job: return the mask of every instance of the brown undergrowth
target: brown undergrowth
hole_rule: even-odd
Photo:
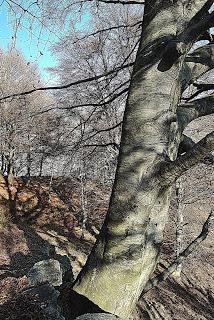
[[[0,320],[7,320],[49,320],[43,311],[42,303],[29,289],[29,284],[26,277],[27,272],[36,262],[52,257],[54,246],[55,256],[68,256],[75,277],[81,269],[96,239],[97,234],[107,211],[108,203],[111,190],[94,181],[88,182],[84,187],[84,196],[82,192],[83,189],[79,180],[68,178],[33,177],[29,179],[23,178],[15,179],[12,184],[7,185],[3,177],[0,182],[0,207],[1,211],[0,228]],[[214,297],[214,275],[213,230],[202,245],[184,262],[180,278],[171,278],[146,294],[139,303],[136,319],[197,320],[214,319],[213,309]],[[202,225],[213,206],[213,188],[214,184],[213,165],[200,164],[188,172],[183,178],[183,212],[184,218],[183,233],[183,249],[199,234]],[[174,193],[173,198],[159,265],[157,271],[163,271],[175,257],[175,237],[177,201]],[[65,298],[64,308],[70,302]],[[85,201],[83,206],[82,202],[83,196]],[[66,289],[67,294],[70,289]]]

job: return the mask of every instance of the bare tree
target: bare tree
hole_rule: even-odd
[[[5,175],[12,173],[17,175],[26,174],[30,177],[32,169],[35,175],[39,155],[42,149],[41,136],[45,137],[45,133],[58,130],[56,120],[56,115],[51,117],[52,124],[55,121],[54,125],[50,126],[50,115],[46,114],[41,116],[40,112],[44,110],[54,103],[53,97],[49,95],[37,93],[31,96],[26,96],[14,98],[1,102],[0,119],[1,143],[0,147],[1,159],[1,172]],[[1,64],[0,68],[1,90],[1,97],[15,89],[20,92],[24,89],[30,89],[35,87],[41,82],[36,65],[27,62],[17,50],[12,49],[7,52],[1,52]]]
[[[78,80],[80,77],[89,76],[96,77],[100,74],[106,73],[109,69],[113,70],[128,63],[130,65],[119,73],[115,73],[100,80],[98,79],[85,85],[84,83],[56,93],[56,97],[60,111],[72,119],[70,122],[70,147],[69,151],[71,155],[75,152],[76,163],[75,167],[78,166],[79,160],[83,155],[84,166],[87,178],[93,178],[112,183],[114,176],[116,160],[118,154],[121,132],[122,119],[132,68],[131,64],[135,55],[139,41],[142,12],[130,7],[126,9],[110,6],[107,14],[104,7],[99,7],[96,15],[97,8],[91,8],[90,30],[86,29],[80,31],[76,24],[72,24],[69,34],[64,37],[54,47],[54,52],[58,58],[59,66],[50,70],[59,76],[62,85],[67,83],[71,77]],[[96,163],[96,169],[94,168],[93,163]],[[66,137],[69,132],[65,132]]]

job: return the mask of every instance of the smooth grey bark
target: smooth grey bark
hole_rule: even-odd
[[[177,115],[179,122],[179,128],[182,133],[184,129],[185,129],[190,122],[200,117],[212,114],[214,113],[214,96],[209,96],[211,97],[206,97],[189,102],[178,106],[177,111]]]
[[[213,148],[213,136],[209,136],[196,147],[196,153],[191,154],[187,153],[176,161],[178,149],[182,134],[178,124],[177,111],[184,83],[184,59],[183,55],[192,46],[186,39],[182,49],[182,55],[164,72],[160,71],[164,63],[162,58],[169,47],[169,42],[178,34],[184,33],[189,21],[204,5],[205,1],[178,1],[157,0],[153,1],[146,1],[142,35],[132,77],[124,118],[121,145],[116,175],[108,213],[98,240],[85,266],[74,285],[74,290],[80,294],[86,297],[105,311],[126,319],[130,317],[139,297],[155,268],[157,263],[169,206],[170,188],[173,181],[200,158],[197,152]],[[200,146],[205,143],[204,149]]]

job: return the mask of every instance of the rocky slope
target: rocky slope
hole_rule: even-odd
[[[28,180],[20,178],[8,183],[8,178],[1,178],[0,185],[0,275],[0,319],[54,319],[61,319],[58,314],[58,310],[52,310],[51,304],[57,305],[58,289],[68,281],[72,281],[81,269],[96,239],[96,235],[107,210],[109,195],[109,190],[102,187],[97,183],[91,182],[84,185],[84,191],[80,182],[74,179],[56,178],[47,178],[32,178]],[[58,262],[61,268],[56,267]],[[48,291],[44,296],[43,291]],[[43,287],[44,283],[49,287]]]

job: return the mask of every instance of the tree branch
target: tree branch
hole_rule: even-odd
[[[133,24],[122,25],[114,26],[106,28],[99,30],[96,31],[89,34],[87,34],[80,38],[74,41],[72,44],[76,44],[76,43],[85,39],[89,37],[94,36],[101,33],[117,29],[122,28],[129,28],[134,27],[138,25],[141,25],[142,23],[142,21],[138,21]]]
[[[64,110],[72,110],[77,108],[86,107],[101,107],[106,105],[112,102],[125,93],[127,93],[129,88],[126,88],[124,89],[118,93],[115,94],[108,100],[97,103],[94,103],[82,104],[66,107],[62,107],[61,109],[60,107],[57,109]]]
[[[42,27],[44,27],[52,34],[60,40],[60,38],[58,34],[54,32],[53,31],[51,28],[49,28],[47,24],[44,24],[44,22],[41,18],[37,16],[28,9],[34,4],[39,4],[36,1],[31,3],[29,7],[27,8],[26,8],[19,3],[13,0],[6,0],[5,2],[7,3],[10,9],[14,11],[11,4],[12,4],[20,8],[23,12],[24,13],[26,13],[34,19],[36,19]]]
[[[178,154],[179,156],[189,151],[194,147],[196,143],[189,137],[183,134],[182,137],[180,144],[179,143]],[[214,160],[214,155],[213,157],[212,153],[208,153],[203,159],[202,162],[206,164],[213,164]]]
[[[190,122],[200,117],[207,115],[213,114],[214,112],[214,97],[212,96],[211,96],[199,99],[186,103],[182,105],[179,105],[177,109],[177,116],[180,130],[183,131]]]
[[[208,71],[214,68],[214,43],[210,43],[195,50],[191,53],[190,53],[186,56],[185,61],[183,68],[183,86],[182,90],[184,91],[189,85],[195,83],[195,81],[203,75]]]
[[[166,47],[161,60],[160,61],[158,66],[158,70],[162,72],[169,70],[173,65],[180,57],[188,52],[193,42],[196,41],[199,36],[214,25],[214,12],[209,13],[209,11],[204,11],[204,7],[200,10],[201,14],[204,12],[203,17],[196,22],[197,19],[194,16],[189,23],[186,29],[182,32],[175,38],[169,41]],[[206,6],[207,4],[203,5]]]
[[[197,83],[192,84],[199,90],[203,91],[214,90],[214,84],[207,84],[201,83],[199,84]]]
[[[83,147],[106,147],[110,146],[115,147],[113,148],[119,150],[119,145],[117,143],[113,142],[109,142],[109,143],[91,144],[83,145]]]
[[[99,3],[108,4],[114,4],[131,5],[144,5],[145,3],[145,1],[143,0],[111,0],[81,0],[73,2],[66,7],[66,9],[72,6],[78,5],[82,6],[85,3],[89,2],[93,2],[97,5],[99,5]]]
[[[194,86],[198,88],[198,89],[199,90],[194,93],[189,97],[183,100],[189,101],[195,98],[200,94],[207,91],[212,90],[214,90],[214,84],[204,84],[200,83],[202,84],[193,83]]]
[[[204,65],[205,67],[209,67],[209,69],[207,70],[214,68],[214,43],[212,42],[196,49],[192,52],[187,55],[185,59],[185,62],[189,64],[192,63],[198,63]],[[201,76],[201,72],[200,72],[199,76]],[[203,72],[205,71],[203,70],[201,71]],[[202,67],[201,65],[200,68]],[[198,74],[197,77],[198,79]]]
[[[125,5],[130,4],[140,4],[140,5],[145,3],[145,1],[141,0],[143,1],[138,0],[140,1],[134,0],[98,0],[98,2],[100,2],[108,4],[110,3],[115,4],[121,4]],[[78,2],[77,3],[91,2],[95,0],[83,0]]]
[[[195,145],[195,142],[189,137],[183,134],[182,137],[182,139],[179,145],[178,151],[178,155],[180,155],[187,152],[192,149]]]
[[[197,40],[198,37],[202,34],[209,29],[214,26],[214,11],[210,13],[207,10],[207,13],[196,23],[195,24],[193,20],[191,21],[190,21],[189,25],[185,31],[181,34],[180,33],[179,39],[184,43],[188,43]]]
[[[204,15],[208,12],[213,4],[213,0],[207,0],[201,9],[197,12],[195,16],[193,17],[192,22],[193,23],[201,21],[202,18],[203,20]]]
[[[15,93],[10,95],[4,96],[1,99],[0,97],[0,101],[25,95],[28,95],[33,93],[37,91],[55,90],[64,89],[77,85],[84,83],[90,82],[96,80],[97,80],[115,73],[118,73],[119,71],[131,66],[135,65],[134,64],[133,62],[117,67],[105,73],[91,77],[90,77],[83,79],[78,80],[64,85],[52,86],[46,87],[42,87],[36,88],[26,91],[19,93]]]
[[[121,126],[122,125],[122,121],[118,123],[112,127],[107,128],[99,130],[94,133],[90,136],[88,137],[81,141],[83,142],[83,143],[91,139],[96,136],[96,135],[104,132],[108,132],[117,128]]]
[[[195,145],[192,149],[183,155],[177,158],[176,160],[171,162],[167,161],[163,163],[161,168],[160,169],[160,173],[159,180],[162,186],[166,187],[170,185],[179,177],[186,171],[188,170],[199,162],[210,152],[214,149],[214,131],[207,135],[201,140],[197,143]]]
[[[141,296],[142,296],[147,292],[158,285],[163,281],[167,279],[176,269],[177,265],[181,263],[198,247],[201,242],[205,240],[208,235],[213,222],[212,221],[214,216],[214,212],[212,210],[207,219],[203,225],[202,230],[198,237],[193,240],[187,247],[184,251],[182,251],[178,257],[174,260],[168,268],[158,275],[149,281],[143,291]]]

